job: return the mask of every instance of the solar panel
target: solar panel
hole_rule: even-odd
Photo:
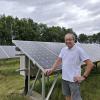
[[[8,58],[8,57],[3,50],[1,46],[0,47],[0,59],[4,58]]]
[[[0,46],[0,59],[13,58],[17,57],[16,54],[15,46]]]
[[[44,46],[42,47],[44,47],[51,51],[56,55],[58,56],[61,50],[65,45],[65,43],[61,43],[51,42],[43,42],[40,44]]]
[[[44,68],[50,68],[56,59],[57,57],[57,55],[54,55],[54,53],[46,48],[44,47],[43,47],[42,43],[38,42],[26,41],[13,41],[16,45],[17,46],[24,52],[22,53],[24,53],[30,58],[32,59],[30,60],[35,60],[38,64]]]
[[[93,62],[100,61],[100,47],[96,45],[92,44],[80,44],[81,47],[86,51],[90,58]]]
[[[50,68],[53,64],[61,50],[61,47],[62,49],[65,45],[64,43],[60,43],[48,42],[39,42],[33,41],[35,42],[31,41],[25,41],[13,40],[13,42],[18,48],[19,46],[19,48],[22,52],[26,54],[26,56],[28,56],[31,60],[36,62],[43,68]],[[76,44],[82,47],[87,53],[87,55],[88,53],[90,57],[93,62],[100,61],[100,49],[99,45],[98,47],[94,45],[90,44]],[[59,70],[61,68],[60,66]]]

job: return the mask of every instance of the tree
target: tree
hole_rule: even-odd
[[[45,24],[39,23],[41,24],[39,24],[35,22],[30,18],[24,18],[20,19],[16,17],[16,18],[11,17],[13,16],[7,16],[4,15],[0,16],[0,45],[11,45],[12,43],[12,38],[18,40],[23,40],[40,41],[57,42],[64,42],[64,38],[65,34],[69,33],[73,33],[75,36],[77,42],[77,36],[75,32],[74,32],[72,28],[69,28],[67,29],[64,27],[55,26],[49,27]],[[91,35],[92,36],[88,36],[84,34],[80,34],[78,39],[79,41],[80,42],[85,43],[89,42],[90,43],[100,43],[100,31],[99,33]]]
[[[88,39],[87,35],[83,34],[80,34],[78,40],[80,43],[87,43],[88,41]]]

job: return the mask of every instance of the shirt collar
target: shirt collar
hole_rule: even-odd
[[[76,48],[76,44],[73,44],[75,45],[71,48],[70,49],[67,47],[68,50],[74,50]]]

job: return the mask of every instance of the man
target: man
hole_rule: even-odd
[[[84,50],[76,45],[75,44],[75,36],[71,33],[69,33],[65,35],[65,44],[68,46],[63,48],[62,49],[57,59],[53,65],[52,68],[48,69],[45,69],[45,74],[48,75],[50,75],[62,62],[62,90],[64,97],[65,95],[65,100],[82,100],[80,93],[80,82],[84,81],[87,78],[93,67],[93,64],[88,56],[84,51]],[[87,66],[86,67],[84,74],[81,77],[81,66],[82,62],[85,62]]]

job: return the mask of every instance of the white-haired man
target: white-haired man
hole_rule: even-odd
[[[65,100],[82,100],[80,92],[80,82],[84,81],[88,76],[92,69],[94,65],[93,64],[89,57],[83,49],[75,44],[75,38],[74,34],[70,33],[67,33],[65,36],[65,41],[66,47],[62,48],[62,49],[58,57],[53,65],[50,69],[45,69],[45,73],[46,75],[50,75],[61,63],[62,65],[62,90],[64,97],[65,95]],[[87,66],[86,67],[85,71],[83,75],[81,75],[81,66],[82,62],[86,63]]]

